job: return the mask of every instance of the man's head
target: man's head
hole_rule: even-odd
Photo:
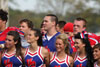
[[[8,19],[7,15],[9,14],[5,11],[1,9],[0,10],[0,28],[4,25],[5,25]]]
[[[26,34],[28,33],[28,31],[34,28],[34,25],[32,21],[27,19],[23,19],[19,22],[20,24],[20,28],[18,28]]]
[[[85,30],[86,28],[87,21],[83,18],[79,18],[81,17],[77,18],[74,20],[74,28],[73,26],[74,30],[74,34],[78,34],[76,33],[81,32]]]
[[[66,23],[65,21],[58,21],[57,25],[56,26],[56,30],[59,32],[63,33],[63,31],[64,33],[63,28]]]
[[[63,29],[65,34],[69,37],[69,36],[73,36],[73,23],[69,22],[67,22],[64,26],[64,28]]]
[[[49,14],[45,16],[43,20],[43,24],[46,31],[47,29],[47,31],[54,27],[55,27],[58,22],[58,20],[57,16],[52,14]]]

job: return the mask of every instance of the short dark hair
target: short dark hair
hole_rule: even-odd
[[[29,28],[33,29],[34,27],[34,25],[32,21],[27,19],[22,19],[22,21],[21,19],[19,23],[22,24],[23,22],[27,24]]]
[[[93,48],[93,50],[97,48],[100,50],[100,43],[96,44]]]
[[[51,17],[51,21],[55,21],[57,26],[58,21],[58,17],[56,15],[52,14],[48,14],[45,16],[50,16]]]
[[[0,10],[0,19],[4,21],[7,21],[8,19],[7,15],[9,14],[5,11],[1,9]]]
[[[63,28],[66,23],[65,21],[58,21],[58,23],[57,23],[61,29],[62,28]]]
[[[83,21],[84,23],[83,27],[86,27],[87,22],[86,19],[85,19],[81,17],[77,17],[79,18],[74,19],[78,21]]]

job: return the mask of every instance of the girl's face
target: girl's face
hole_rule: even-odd
[[[65,46],[62,40],[61,39],[57,39],[56,42],[56,46],[55,44],[57,52],[60,52],[65,50]]]
[[[81,39],[75,39],[75,47],[79,53],[85,46],[86,45],[82,43]]]
[[[36,32],[31,30],[28,34],[26,38],[28,43],[33,43],[38,40],[36,36],[34,35],[35,33]]]
[[[44,27],[41,28],[41,33],[46,34],[46,29],[45,31]]]
[[[15,44],[18,43],[13,40],[15,38],[13,36],[9,35],[7,35],[5,42],[5,47],[9,49],[10,48],[16,47],[15,46]]]
[[[99,48],[95,48],[93,51],[93,55],[95,60],[100,59],[100,49]]]

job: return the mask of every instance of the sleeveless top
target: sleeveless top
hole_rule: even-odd
[[[15,56],[15,52],[11,54],[9,54],[5,51],[3,54],[2,59],[1,57],[1,62],[3,67],[22,67],[22,60],[20,56],[18,57]]]
[[[69,60],[69,56],[67,54],[65,58],[65,59],[62,60],[58,59],[56,54],[58,53],[54,52],[52,59],[50,61],[50,67],[70,67],[69,64],[70,64]]]
[[[34,52],[31,52],[28,47],[26,50],[25,57],[25,61],[26,67],[33,67],[31,66],[36,67],[42,67],[43,65],[43,61],[44,63],[43,59],[44,61],[42,54],[41,53],[42,47],[38,47],[38,50]]]
[[[79,57],[78,53],[76,53],[74,60],[74,67],[86,67],[87,63],[87,59],[86,56],[82,58]]]

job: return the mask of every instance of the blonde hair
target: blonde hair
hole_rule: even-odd
[[[69,50],[69,46],[68,37],[67,38],[66,34],[61,34],[57,36],[56,39],[57,41],[57,39],[61,39],[66,47],[65,48],[65,52],[68,54],[70,54]]]

